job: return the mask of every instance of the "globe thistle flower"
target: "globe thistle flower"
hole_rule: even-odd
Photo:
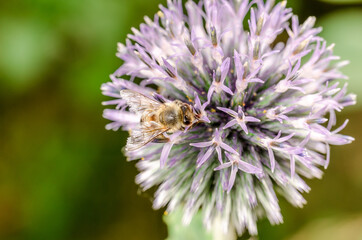
[[[119,43],[117,55],[124,64],[110,76],[111,82],[102,85],[103,94],[115,99],[103,103],[107,105],[116,105],[116,109],[105,109],[104,117],[112,121],[105,128],[116,130],[121,128],[145,137],[140,128],[140,118],[145,109],[141,110],[133,105],[133,96],[125,93],[125,89],[161,104],[178,100],[190,106],[196,119],[189,127],[161,133],[162,139],[152,138],[140,148],[133,150],[127,147],[125,153],[129,160],[136,160],[139,171],[135,181],[145,190],[158,186],[153,204],[154,209],[166,208],[168,213],[181,206],[183,210],[183,221],[186,225],[198,211],[202,210],[205,227],[210,228],[216,220],[221,223],[224,230],[233,229],[240,235],[247,229],[251,235],[257,234],[256,221],[266,216],[272,224],[280,224],[283,220],[278,203],[277,193],[295,206],[302,207],[306,202],[301,194],[310,190],[303,178],[322,178],[322,167],[327,168],[330,158],[330,145],[344,145],[352,142],[353,138],[339,133],[347,124],[347,119],[342,126],[336,126],[336,112],[356,102],[355,94],[347,94],[347,84],[342,86],[335,80],[347,78],[338,70],[348,62],[334,62],[340,58],[333,55],[333,45],[328,46],[325,40],[318,36],[321,27],[314,28],[315,18],[311,17],[301,24],[284,1],[274,5],[273,1],[223,0],[187,1],[184,8],[180,0],[169,0],[152,19],[145,17],[145,21],[138,29],[132,28],[125,45]]]

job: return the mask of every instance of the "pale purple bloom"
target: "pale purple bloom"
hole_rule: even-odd
[[[281,93],[285,92],[290,89],[297,90],[303,93],[305,93],[304,89],[300,87],[297,86],[303,84],[304,84],[310,81],[314,81],[311,79],[306,79],[300,78],[297,80],[299,74],[298,71],[300,67],[301,63],[301,59],[298,59],[293,69],[293,67],[290,61],[288,71],[285,78],[281,80],[276,84],[275,91],[279,93]]]
[[[281,145],[282,143],[287,141],[294,136],[294,133],[292,133],[284,137],[281,137],[281,131],[279,131],[277,135],[272,139],[268,137],[261,140],[261,141],[265,148],[267,148],[268,153],[270,161],[271,169],[272,173],[274,171],[275,165],[275,157],[273,151],[273,149],[282,149]]]
[[[105,128],[115,130],[139,130],[141,115],[131,111],[126,100],[121,98],[120,90],[128,89],[160,102],[167,102],[177,100],[190,104],[197,119],[188,127],[179,131],[162,133],[167,141],[159,143],[155,140],[134,151],[124,151],[129,160],[139,160],[137,166],[140,171],[135,180],[144,190],[157,186],[153,207],[157,209],[165,207],[169,213],[180,207],[184,210],[183,222],[187,224],[198,211],[202,211],[205,227],[212,228],[218,218],[226,232],[231,227],[240,235],[247,230],[252,235],[257,235],[257,220],[266,217],[273,225],[283,222],[275,189],[294,206],[302,207],[306,202],[301,194],[310,190],[303,178],[321,178],[323,169],[330,165],[330,145],[343,145],[353,142],[353,138],[339,133],[347,124],[347,119],[341,126],[336,128],[337,114],[345,108],[356,103],[356,95],[347,92],[347,84],[341,86],[337,80],[348,78],[339,71],[349,61],[340,61],[338,56],[333,55],[333,45],[327,45],[326,41],[317,35],[323,29],[314,27],[315,17],[310,17],[302,24],[283,0],[275,5],[273,0],[239,0],[207,0],[195,2],[188,0],[183,8],[182,0],[167,0],[167,6],[161,6],[159,11],[152,19],[147,16],[138,29],[134,28],[124,44],[119,43],[117,55],[124,63],[110,76],[111,81],[102,85],[102,94],[112,98],[102,103],[107,106],[114,105],[114,109],[105,109],[103,116],[111,121]]]
[[[229,71],[230,63],[230,58],[226,58],[223,63],[222,63],[220,68],[213,72],[213,80],[208,92],[207,96],[208,102],[210,102],[213,94],[215,92],[219,95],[222,91],[227,93],[231,95],[233,95],[233,93],[230,88],[224,85],[224,83],[226,76]]]
[[[262,174],[262,170],[246,162],[241,160],[239,154],[238,155],[232,154],[225,152],[225,154],[229,160],[228,162],[224,163],[223,163],[214,169],[215,170],[219,170],[227,168],[231,168],[230,178],[227,185],[227,192],[229,193],[232,188],[234,184],[237,172],[240,170],[247,173],[254,174]]]
[[[294,106],[286,107],[280,106],[278,106],[267,110],[266,113],[266,117],[270,119],[271,120],[277,120],[281,123],[285,120],[289,120],[288,116],[286,114],[290,112],[295,108]]]
[[[218,157],[218,159],[221,164],[223,163],[222,158],[222,154],[221,149],[228,151],[237,155],[238,155],[238,152],[226,144],[222,141],[221,136],[218,129],[215,129],[214,133],[213,138],[211,141],[205,142],[191,143],[190,145],[194,147],[200,148],[204,148],[208,147],[207,151],[199,156],[196,162],[198,167],[199,167],[206,162],[205,161],[209,159],[214,150],[216,150]]]
[[[207,113],[205,110],[208,104],[208,102],[205,102],[205,103],[201,105],[201,102],[196,92],[195,94],[195,102],[194,109],[196,113],[199,117],[199,120],[209,123],[210,123],[210,119],[208,118]]]
[[[245,116],[245,115],[241,107],[242,106],[238,106],[238,112],[236,112],[230,109],[221,107],[218,107],[216,108],[232,116],[235,119],[233,119],[226,124],[223,128],[224,129],[226,129],[235,125],[236,124],[238,124],[246,134],[248,134],[248,130],[246,124],[248,122],[260,122],[260,120],[254,117],[249,116]]]
[[[249,83],[256,82],[263,83],[263,80],[260,79],[255,77],[259,72],[260,68],[262,67],[261,65],[252,72],[250,72],[246,77],[246,70],[248,66],[247,65],[243,66],[240,57],[239,53],[235,50],[234,51],[234,57],[236,73],[237,77],[235,83],[236,93],[238,94],[242,94],[245,90],[247,87]]]

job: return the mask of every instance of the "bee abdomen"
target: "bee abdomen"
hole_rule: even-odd
[[[157,115],[153,113],[148,113],[144,114],[141,116],[140,123],[153,121],[157,121]]]

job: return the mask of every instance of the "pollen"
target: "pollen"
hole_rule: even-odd
[[[193,100],[188,96],[186,96],[189,102],[193,102]]]
[[[162,11],[158,11],[157,14],[160,18],[164,18],[164,15]]]

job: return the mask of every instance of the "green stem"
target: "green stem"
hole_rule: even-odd
[[[228,232],[225,234],[222,228],[222,224],[221,219],[216,219],[210,231],[205,228],[202,221],[202,214],[199,212],[194,216],[190,224],[186,226],[182,224],[182,218],[183,214],[181,209],[177,209],[177,210],[170,214],[165,214],[163,219],[166,224],[168,228],[168,235],[167,240],[201,240],[199,239],[206,240],[236,240],[237,238],[234,230],[230,228]]]

